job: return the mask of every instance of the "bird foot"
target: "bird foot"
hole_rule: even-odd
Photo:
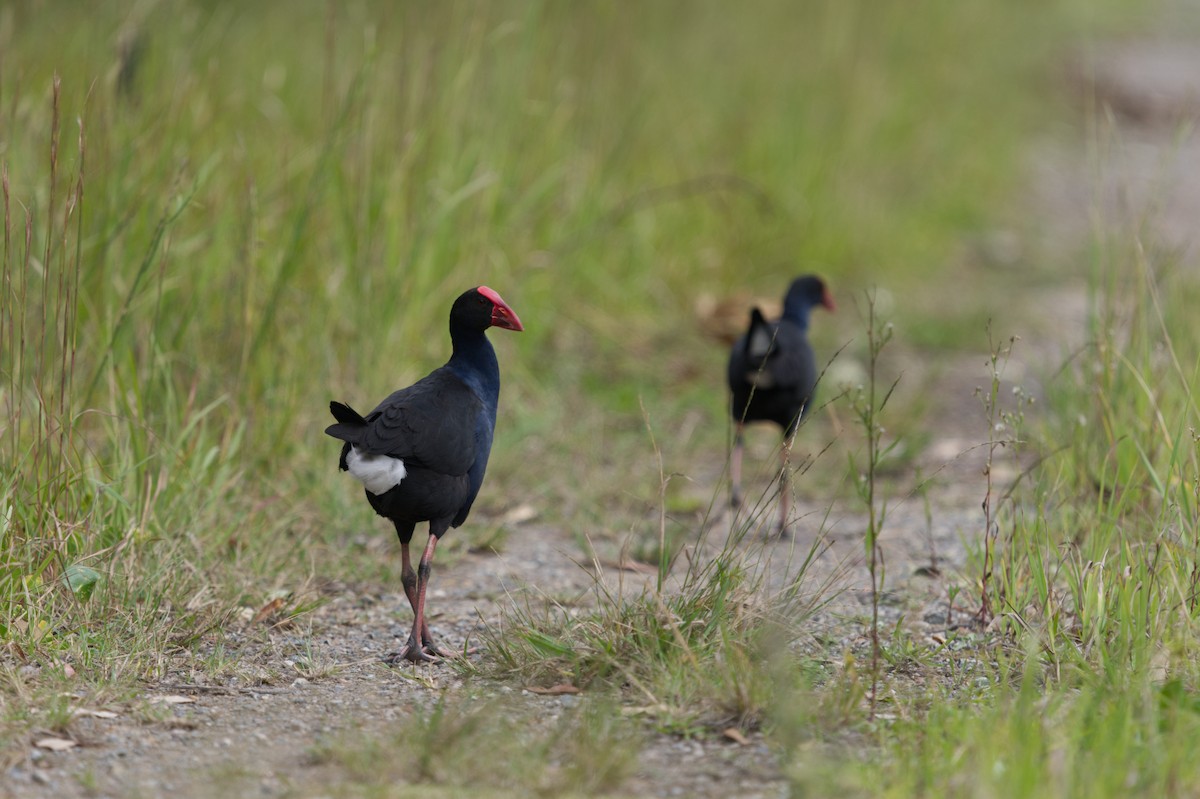
[[[405,647],[402,651],[387,654],[382,661],[390,665],[398,665],[405,661],[416,663],[437,663],[447,659],[455,659],[477,653],[479,647],[472,647],[460,653],[443,649],[431,640],[425,639],[419,646],[411,635]]]
[[[740,493],[736,490],[731,492],[729,504],[732,509],[739,509],[742,505],[743,499]]]
[[[391,653],[383,657],[382,661],[386,664],[395,666],[404,662],[421,663],[439,663],[442,658],[438,653],[422,648],[407,646],[403,650]]]

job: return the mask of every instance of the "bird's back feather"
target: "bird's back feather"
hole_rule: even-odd
[[[798,423],[809,405],[817,379],[815,357],[803,330],[788,319],[768,323],[755,308],[747,333],[735,343],[731,351],[727,377],[732,396],[731,413],[737,422],[772,421],[789,431]]]

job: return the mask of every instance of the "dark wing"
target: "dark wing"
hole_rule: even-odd
[[[769,322],[755,307],[751,313],[751,320],[746,334],[734,344],[729,362],[728,377],[730,387],[736,391],[740,386],[752,386],[759,390],[811,386],[815,379],[814,362],[812,350],[803,331],[787,320]]]
[[[785,319],[779,323],[774,331],[774,339],[771,351],[767,357],[764,369],[770,373],[772,385],[803,389],[804,394],[810,393],[816,381],[815,356],[804,332]]]
[[[366,454],[387,455],[402,459],[411,466],[420,466],[441,474],[465,475],[476,461],[476,431],[479,419],[483,412],[483,404],[464,382],[444,367],[411,386],[393,393],[379,404],[366,418],[366,428],[356,443]]]

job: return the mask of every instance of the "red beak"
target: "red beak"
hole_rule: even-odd
[[[823,293],[822,304],[831,312],[837,310],[831,294],[827,288],[825,288]]]
[[[480,286],[477,291],[493,303],[493,309],[491,317],[492,326],[519,332],[523,330],[523,326],[518,316],[497,292],[485,286]]]

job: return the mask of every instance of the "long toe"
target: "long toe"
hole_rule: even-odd
[[[475,654],[479,651],[479,647],[472,647],[459,651],[453,651],[447,650],[439,646],[432,642],[425,642],[424,651],[441,659],[456,659]]]
[[[427,653],[443,659],[451,659],[473,654],[477,652],[478,648],[474,647],[460,651],[447,650],[437,644],[427,627],[422,636],[422,650]]]
[[[398,665],[404,662],[421,663],[432,663],[439,662],[445,655],[427,643],[418,644],[411,634],[405,646],[402,650],[385,655],[382,661],[390,665]]]
[[[383,661],[389,665],[399,665],[404,662],[421,663],[436,663],[442,660],[440,653],[434,653],[422,648],[418,648],[410,646],[406,646],[404,650],[397,652],[391,653],[383,658]]]

